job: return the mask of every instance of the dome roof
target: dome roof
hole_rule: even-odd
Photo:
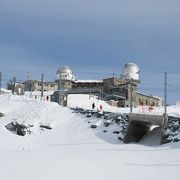
[[[61,80],[74,81],[75,79],[75,77],[74,77],[72,69],[68,66],[64,66],[61,68],[59,68],[56,74],[58,75],[57,78],[57,79],[61,78]]]
[[[139,74],[140,70],[137,64],[133,63],[129,63],[125,64],[123,71],[124,71],[123,74],[126,79],[132,78],[132,79],[140,81],[139,80]]]
[[[125,63],[124,70],[124,74],[131,74],[129,73],[137,74],[141,71],[140,70],[137,64],[133,63],[127,63],[126,65]]]
[[[64,73],[73,74],[73,73],[72,69],[68,66],[63,66],[60,71],[62,73]]]

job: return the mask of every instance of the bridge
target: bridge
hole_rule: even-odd
[[[153,115],[139,114],[135,114],[131,113],[130,115],[129,113],[129,124],[127,129],[126,134],[124,138],[124,143],[138,142],[141,144],[150,145],[154,146],[155,145],[160,145],[162,140],[162,133],[166,123],[167,119],[168,118],[163,118],[166,116],[160,115]]]

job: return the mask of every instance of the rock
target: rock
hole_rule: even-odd
[[[123,138],[119,136],[118,135],[118,140],[123,141]]]
[[[40,128],[47,129],[49,130],[53,128],[49,126],[51,125],[40,125]]]
[[[107,127],[110,125],[110,122],[104,122],[104,126]]]
[[[4,117],[4,114],[0,112],[0,117]]]
[[[172,139],[168,138],[163,140],[163,144],[169,143],[172,142]]]
[[[163,134],[163,137],[161,138],[166,139],[171,135],[169,133],[167,133]]]
[[[109,132],[107,130],[103,130],[104,133]]]
[[[82,114],[86,114],[86,110],[82,109],[80,109],[80,113]]]
[[[121,132],[117,131],[113,131],[113,134],[119,134]]]
[[[174,125],[173,130],[174,132],[178,130],[180,126],[178,125]]]
[[[96,116],[98,118],[100,118],[104,115],[101,113],[97,113]]]
[[[26,131],[27,132],[31,133],[28,127],[23,124],[20,124],[16,122],[12,122],[10,123],[5,126],[8,130],[13,132],[14,133],[21,136],[25,136],[26,135]]]
[[[97,128],[97,125],[91,125],[92,130],[93,129]]]
[[[122,118],[117,117],[119,118],[116,118],[114,119],[115,123],[120,123],[121,119]]]
[[[175,142],[179,142],[180,140],[177,138],[176,138],[172,141]]]
[[[85,116],[88,118],[92,117],[91,113],[89,113]]]

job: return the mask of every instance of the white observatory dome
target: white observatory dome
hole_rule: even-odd
[[[73,73],[72,69],[68,66],[63,66],[61,69],[61,73],[64,73],[73,74]]]
[[[68,66],[63,66],[62,68],[58,69],[57,74],[60,74],[61,76],[61,80],[65,80],[74,81],[75,79],[75,77],[74,77],[72,69]]]
[[[133,63],[127,63],[126,65],[125,63],[124,69],[124,73],[123,74],[125,78],[130,79],[131,79],[131,78],[135,80],[139,80],[139,76],[140,70],[137,64]]]

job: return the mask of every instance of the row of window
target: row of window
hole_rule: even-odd
[[[57,85],[54,85],[44,84],[44,86],[49,87],[55,87]],[[41,86],[40,82],[39,84],[38,82],[38,86]]]
[[[139,105],[146,106],[150,106],[148,105],[152,106],[156,106],[154,105],[158,106],[158,103],[148,101],[148,100],[143,101],[143,100],[139,98]]]

